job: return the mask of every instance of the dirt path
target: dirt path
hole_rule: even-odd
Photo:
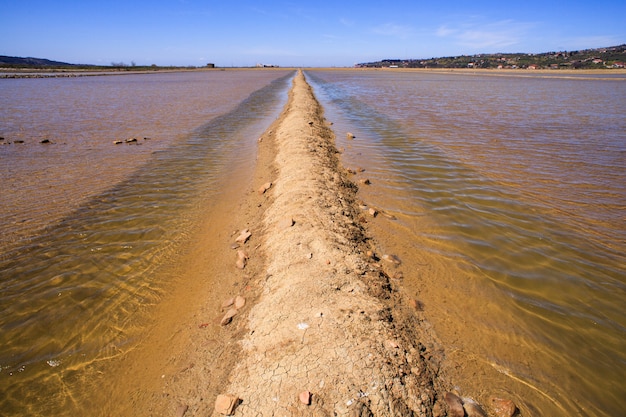
[[[389,277],[397,272],[395,266],[384,267],[368,256],[368,242],[360,223],[355,198],[356,186],[347,180],[338,163],[332,132],[325,122],[321,109],[303,75],[297,73],[288,103],[279,119],[265,136],[260,146],[273,146],[276,152],[274,177],[266,179],[273,184],[266,192],[271,204],[264,211],[260,230],[250,230],[254,234],[262,234],[261,245],[266,256],[265,271],[249,283],[259,294],[257,303],[232,319],[232,330],[245,328],[237,363],[221,393],[240,399],[233,414],[244,416],[304,415],[311,416],[384,416],[431,415],[441,388],[437,383],[438,353],[421,341],[418,312],[412,310],[410,300],[402,300]]]
[[[421,305],[399,288],[404,268],[394,256],[375,252],[377,245],[363,228],[373,214],[361,209],[356,201],[357,186],[348,179],[349,172],[340,166],[334,135],[302,72],[297,73],[284,111],[259,140],[256,166],[252,180],[233,179],[229,188],[236,191],[226,194],[197,232],[190,249],[173,274],[189,279],[164,301],[157,316],[165,318],[136,350],[129,352],[120,362],[120,371],[130,377],[131,385],[120,385],[101,415],[250,416],[443,417],[486,417],[484,411],[470,399],[462,399],[449,392],[452,388],[445,374],[443,352],[421,310]],[[516,407],[506,399],[494,404],[504,411],[493,415],[511,417]],[[377,223],[394,220],[380,215]]]

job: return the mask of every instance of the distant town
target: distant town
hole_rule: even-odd
[[[424,59],[385,59],[376,62],[362,63],[355,65],[359,68],[480,68],[503,69],[527,69],[531,70],[542,69],[603,69],[624,68],[626,60],[626,43],[618,46],[583,50],[547,52],[535,54],[521,53],[502,53],[469,55]]]

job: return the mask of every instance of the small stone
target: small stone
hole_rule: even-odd
[[[391,220],[397,220],[397,217],[388,213],[384,212],[381,213],[386,217]]]
[[[235,309],[239,310],[245,306],[246,302],[245,298],[241,296],[237,296],[234,300],[234,305]]]
[[[369,179],[361,179],[359,182],[364,185],[370,185],[371,183]]]
[[[241,246],[237,243],[232,243],[234,244],[231,244],[230,248],[234,250],[239,248]]]
[[[268,182],[264,184],[258,189],[258,193],[260,194],[263,194],[273,186],[272,182]]]
[[[387,262],[392,263],[396,265],[400,265],[401,263],[400,259],[395,255],[390,254],[386,254],[382,256],[382,259]]]
[[[176,416],[179,417],[183,417],[189,408],[188,405],[182,404],[180,404],[177,408],[176,412]]]
[[[231,298],[226,300],[222,303],[222,308],[227,308],[231,306],[235,303],[235,298]]]
[[[306,255],[307,259],[312,259],[313,255],[312,253],[309,253]]]
[[[507,399],[492,397],[490,399],[492,411],[493,411],[496,417],[510,417],[514,416],[517,411],[517,407],[513,401],[509,399]]]
[[[385,343],[386,346],[392,349],[397,349],[399,347],[398,343],[392,340],[386,340]]]
[[[237,309],[231,308],[233,309],[229,309],[223,317],[220,322],[220,325],[224,326],[229,324],[232,320],[238,313]]]
[[[311,403],[311,393],[308,391],[304,391],[299,393],[299,398],[300,402],[306,405],[310,405]]]
[[[113,140],[113,144],[121,144],[124,142],[120,140],[115,140],[114,142]]]
[[[376,217],[378,215],[378,211],[377,210],[373,208],[369,208],[369,213],[372,217]]]
[[[454,394],[450,392],[446,392],[444,395],[444,399],[449,408],[448,417],[464,417],[465,413],[462,402],[460,398]]]
[[[242,244],[246,243],[246,241],[250,238],[252,234],[250,233],[248,229],[244,229],[235,240],[235,242]]]
[[[215,411],[220,414],[225,415],[232,415],[234,411],[240,400],[237,396],[229,394],[221,394],[217,396],[215,404]]]
[[[476,403],[472,401],[466,401],[463,405],[463,407],[468,417],[487,417],[487,415],[483,409]]]
[[[126,139],[125,142],[128,143],[132,143],[137,142],[137,139],[135,138],[128,138],[130,139]]]
[[[356,137],[353,133],[349,132],[347,132],[346,135],[348,139],[354,139]]]
[[[48,144],[53,143],[48,139],[44,139],[39,142],[42,144]]]
[[[244,269],[246,265],[248,258],[247,253],[241,250],[237,250],[237,256],[236,267],[240,269]]]
[[[291,227],[295,224],[295,223],[294,219],[290,216],[286,216],[279,221],[278,226],[279,228],[284,229]]]

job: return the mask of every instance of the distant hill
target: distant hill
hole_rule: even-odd
[[[0,66],[5,67],[15,67],[20,68],[37,67],[72,67],[77,66],[74,64],[50,60],[46,59],[27,57],[28,58],[5,56],[0,56]]]
[[[423,59],[385,59],[375,62],[357,64],[356,67],[367,68],[483,68],[534,69],[595,69],[624,68],[626,60],[626,43],[618,46],[571,51],[546,52],[537,54],[519,53],[504,53],[468,55]]]

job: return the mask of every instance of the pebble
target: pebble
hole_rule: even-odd
[[[517,411],[517,407],[513,401],[507,399],[492,397],[490,400],[492,409],[496,417],[510,417],[514,416]]]
[[[252,234],[251,233],[248,229],[244,229],[235,240],[235,242],[242,244],[246,243],[246,241],[250,238]]]
[[[241,296],[237,296],[234,300],[234,305],[235,309],[239,310],[245,306],[246,302],[245,298]]]
[[[264,184],[258,189],[258,193],[260,194],[263,194],[273,186],[272,182],[268,182]]]
[[[376,217],[378,215],[378,211],[377,210],[373,208],[369,208],[369,213],[372,217]]]
[[[232,308],[233,309],[229,309],[223,317],[220,322],[220,325],[224,326],[229,324],[235,316],[236,316],[238,312],[236,309]]]
[[[237,396],[229,394],[221,394],[217,396],[215,404],[215,411],[220,414],[225,415],[232,415],[234,411],[240,400]]]
[[[290,216],[287,216],[283,218],[278,222],[278,227],[282,229],[285,229],[293,226],[295,223],[294,219]]]
[[[181,404],[177,407],[176,416],[179,417],[183,417],[189,408],[188,405]]]
[[[450,392],[445,392],[444,397],[445,401],[448,406],[449,410],[448,417],[464,417],[465,413],[462,402],[460,398],[454,394]]]
[[[304,391],[299,393],[299,398],[300,402],[306,405],[310,405],[311,403],[311,393],[308,391]]]
[[[401,263],[400,259],[395,255],[390,254],[386,254],[382,256],[382,259],[386,261],[387,262],[392,263],[396,265],[400,265]]]
[[[353,133],[349,132],[347,132],[346,135],[348,139],[354,139],[356,137]]]
[[[359,182],[364,185],[370,185],[371,183],[369,179],[361,179]]]
[[[235,302],[235,298],[231,298],[226,300],[222,303],[222,308],[226,308],[232,306]]]
[[[236,262],[236,267],[240,269],[244,269],[246,265],[248,258],[247,253],[241,250],[237,250],[237,256],[238,258]]]
[[[386,343],[386,346],[392,349],[397,349],[399,347],[398,343],[392,340],[386,340],[385,345]]]
[[[463,407],[468,417],[488,417],[484,410],[476,403],[472,401],[466,401],[463,405]]]

